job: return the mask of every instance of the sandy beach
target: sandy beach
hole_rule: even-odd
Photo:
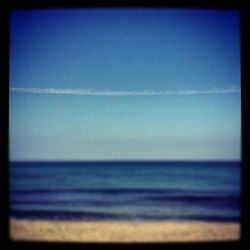
[[[50,241],[85,242],[158,242],[181,242],[204,241],[221,241],[238,240],[240,237],[240,225],[237,223],[220,223],[198,222],[195,221],[191,222],[157,221],[144,222],[140,221],[100,221],[80,221],[78,222],[62,221],[28,220],[10,219],[10,236],[12,240]]]

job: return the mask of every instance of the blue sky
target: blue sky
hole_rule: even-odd
[[[148,8],[144,9],[116,8],[85,9],[21,10],[11,12],[10,21],[10,160],[200,160],[240,160],[241,120],[240,90],[240,17],[237,11]]]

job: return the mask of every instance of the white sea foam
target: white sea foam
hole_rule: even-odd
[[[165,90],[161,91],[145,90],[99,90],[91,89],[69,88],[25,88],[11,87],[9,91],[17,93],[36,94],[61,95],[78,95],[101,96],[157,96],[180,95],[208,95],[217,94],[215,95],[222,94],[236,94],[241,93],[241,89],[233,87],[224,88],[204,89],[176,90]]]

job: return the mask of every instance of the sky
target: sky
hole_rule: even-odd
[[[9,144],[10,160],[14,161],[25,160],[179,160],[240,160],[241,130],[240,25],[240,16],[238,12],[227,10],[143,8],[92,8],[74,9],[66,9],[14,10],[10,16],[10,67]]]

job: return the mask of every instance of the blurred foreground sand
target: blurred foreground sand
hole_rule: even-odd
[[[238,240],[240,237],[240,225],[237,223],[220,223],[198,222],[195,221],[191,222],[155,221],[150,222],[134,221],[81,221],[77,222],[67,221],[26,220],[10,219],[10,235],[11,239],[16,240],[46,241],[95,242],[181,242],[204,241],[211,241]]]

